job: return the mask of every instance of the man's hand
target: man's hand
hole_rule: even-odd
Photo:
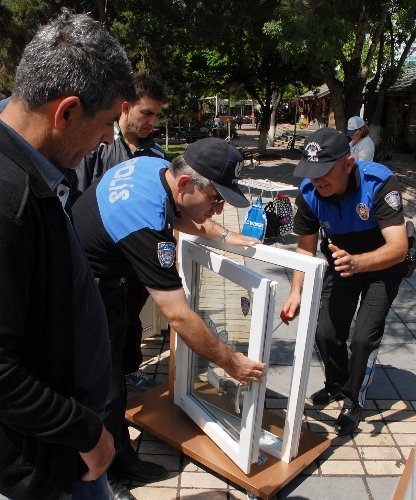
[[[280,317],[284,324],[288,325],[290,320],[291,321],[298,316],[300,308],[301,298],[300,293],[296,293],[292,291],[289,295],[284,304],[280,313]]]
[[[335,271],[339,272],[341,277],[349,277],[358,272],[359,272],[358,263],[356,256],[350,254],[344,250],[341,249],[332,243],[328,243],[328,249],[332,252],[332,256],[334,260]]]
[[[348,277],[358,273],[382,270],[390,267],[403,261],[406,257],[408,246],[408,241],[406,235],[405,224],[390,226],[381,229],[385,244],[372,251],[359,254],[350,254],[332,243],[328,245],[328,249],[332,252],[336,271],[339,272],[341,277]]]
[[[159,307],[161,312],[166,318],[172,329],[178,333],[182,339],[193,351],[224,369],[230,376],[241,382],[246,383],[260,381],[264,375],[265,364],[261,362],[251,360],[241,353],[235,352],[217,338],[208,327],[204,320],[191,309],[187,303],[183,289],[167,291],[148,288],[148,290],[154,300]]]
[[[247,385],[251,382],[260,383],[264,375],[265,363],[253,361],[240,352],[232,352],[228,363],[224,364],[222,367],[229,375],[245,385]]]
[[[299,315],[300,309],[302,288],[304,277],[304,272],[298,270],[294,270],[293,274],[291,290],[282,308],[280,315],[282,322],[287,325]],[[311,256],[315,257],[318,239],[318,232],[308,235],[300,235],[296,252],[303,255]]]
[[[109,467],[113,459],[115,452],[113,436],[109,433],[105,427],[103,426],[102,432],[98,442],[93,449],[88,452],[79,452],[81,457],[86,464],[89,470],[82,478],[83,481],[92,481],[98,479]]]
[[[227,235],[225,239],[225,243],[228,244],[236,246],[244,246],[249,247],[253,246],[257,244],[261,244],[261,241],[256,238],[250,237],[251,236],[246,236],[236,232],[232,231],[230,231]]]
[[[180,218],[176,216],[174,223],[174,228],[184,233],[197,236],[211,240],[218,241],[223,233],[224,227],[211,219],[207,219],[203,224],[198,224],[183,213]],[[231,245],[251,247],[262,242],[255,238],[243,235],[237,232],[229,231],[225,238],[224,242]]]

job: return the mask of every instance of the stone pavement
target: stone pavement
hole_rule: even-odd
[[[385,334],[379,352],[375,377],[369,391],[361,424],[354,435],[339,437],[333,433],[333,423],[342,405],[337,402],[325,407],[313,407],[309,400],[305,401],[304,425],[312,431],[323,434],[332,440],[331,447],[296,478],[277,494],[276,499],[333,500],[388,500],[392,498],[409,454],[416,441],[416,276],[403,281],[398,295],[387,317]],[[201,466],[168,445],[131,426],[132,445],[140,448],[140,458],[163,464],[170,471],[166,480],[130,489],[137,499],[162,499],[191,498],[196,500],[235,499],[248,498],[245,491]],[[294,342],[294,328],[282,326],[276,318],[267,383],[266,407],[283,416],[287,401],[287,390],[290,379]],[[263,178],[291,184],[294,180],[291,174],[299,156],[297,152],[270,148],[267,156],[256,169],[243,168],[243,177]],[[169,362],[169,337],[165,335],[160,337],[144,339],[143,350],[145,358],[144,369],[159,381],[167,381]],[[316,351],[311,364],[307,395],[322,387],[324,381],[322,364]],[[245,212],[226,205],[218,221],[231,229],[240,230]],[[244,124],[239,139],[235,141],[236,145],[248,147],[254,145],[258,133]],[[293,250],[296,245],[296,236],[289,236],[272,244]],[[414,167],[410,158],[400,157],[401,165],[409,173],[405,175],[414,181]],[[266,265],[247,260],[245,265],[265,274],[272,272]],[[279,301],[283,300],[289,288],[289,275],[279,286]],[[413,218],[413,213],[406,213],[407,218]],[[262,195],[267,199],[268,193]]]

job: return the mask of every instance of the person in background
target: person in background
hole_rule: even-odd
[[[115,124],[113,144],[102,144],[91,154],[85,157],[76,171],[78,178],[78,192],[83,192],[90,186],[93,181],[99,180],[107,170],[122,162],[134,157],[145,156],[165,158],[163,148],[153,139],[152,134],[164,102],[164,90],[162,85],[154,76],[145,74],[136,74],[134,78],[136,97],[132,102],[123,102],[119,119]],[[143,307],[148,297],[148,291],[140,284],[134,272],[129,278],[129,331],[125,340],[123,360],[123,368],[128,386],[133,389],[144,390],[155,385],[155,380],[139,368],[143,361],[143,357],[141,349],[142,333],[142,324],[138,313]]]
[[[134,81],[137,96],[132,102],[124,101],[121,106],[120,115],[114,126],[114,141],[110,144],[100,144],[96,150],[84,158],[76,171],[78,179],[78,188],[80,192],[84,192],[94,180],[99,180],[107,170],[117,164],[134,157],[141,156],[153,156],[165,158],[164,152],[161,146],[154,141],[152,134],[158,118],[161,112],[164,100],[164,90],[162,85],[153,75],[141,74],[135,74]]]
[[[221,120],[219,116],[220,115],[216,115],[213,121],[213,128],[221,128]]]
[[[237,115],[235,118],[235,122],[237,125],[237,129],[240,130],[241,130],[243,121],[243,117],[242,119],[241,115]]]
[[[311,399],[314,405],[326,405],[333,401],[345,399],[344,407],[335,422],[335,430],[338,435],[350,434],[358,427],[368,388],[374,372],[377,353],[384,331],[386,315],[397,294],[406,269],[405,261],[408,245],[404,221],[402,199],[397,178],[386,166],[377,163],[358,161],[351,155],[347,138],[338,130],[323,127],[306,138],[302,158],[294,170],[294,176],[304,177],[296,200],[297,210],[294,220],[294,232],[300,236],[296,252],[312,256],[316,254],[319,232],[324,233],[320,248],[329,262],[324,278],[316,335],[316,342],[325,367],[325,387],[311,395]],[[294,270],[290,294],[282,307],[281,318],[287,325],[298,314],[304,273]],[[351,340],[349,357],[347,343],[353,317],[357,314]]]
[[[369,128],[361,116],[353,116],[348,120],[347,129],[347,135],[351,137],[350,148],[351,155],[353,155],[357,161],[373,161],[375,149],[374,143],[369,136]]]
[[[124,100],[134,98],[132,67],[120,45],[100,23],[85,15],[75,15],[65,8],[59,16],[40,28],[25,48],[16,72],[15,85],[11,98],[0,115],[0,472],[0,494],[14,500],[71,498],[77,500],[110,499],[106,471],[115,453],[113,437],[103,424],[101,417],[109,387],[111,362],[106,315],[100,294],[73,226],[69,200],[71,194],[66,174],[78,166],[82,158],[101,142],[112,142],[114,121]]]
[[[193,350],[224,368],[232,376],[242,382],[262,379],[264,364],[250,360],[240,353],[233,352],[213,335],[203,320],[191,310],[186,301],[182,283],[176,267],[176,240],[173,234],[174,229],[237,245],[252,246],[260,241],[229,231],[211,220],[214,215],[222,212],[225,200],[238,207],[244,207],[250,204],[238,188],[237,179],[242,167],[242,157],[236,148],[217,138],[206,138],[190,144],[187,150],[170,164],[164,159],[144,156],[128,160],[107,171],[98,184],[94,184],[80,196],[73,208],[75,223],[105,303],[111,339],[118,338],[119,353],[128,327],[127,289],[128,283],[125,277],[135,272],[171,326]],[[121,373],[121,356],[113,350],[112,388],[109,395],[105,422],[126,451],[115,458],[110,471],[116,478],[137,480],[137,456],[130,445],[127,426],[125,421],[126,395],[125,380]]]

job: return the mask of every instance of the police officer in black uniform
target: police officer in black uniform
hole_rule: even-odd
[[[235,147],[218,138],[206,138],[191,144],[184,154],[174,159],[170,165],[166,160],[143,156],[126,161],[107,171],[98,184],[94,184],[78,199],[73,208],[73,215],[80,238],[99,286],[106,309],[113,355],[112,380],[104,421],[114,436],[116,446],[122,448],[109,471],[113,490],[118,488],[117,480],[121,478],[136,480],[138,468],[141,475],[145,471],[129,444],[128,431],[124,418],[126,403],[126,389],[122,369],[123,343],[128,327],[127,276],[134,271],[172,327],[194,351],[220,366],[238,381],[261,380],[264,364],[250,360],[240,353],[235,353],[213,336],[204,322],[188,307],[176,265],[176,240],[173,233],[174,229],[211,239],[225,241],[229,244],[251,246],[260,242],[256,239],[229,231],[211,220],[213,216],[222,212],[225,201],[237,207],[245,207],[250,204],[238,187],[237,180],[242,167],[242,157]]]
[[[316,336],[316,342],[325,367],[325,387],[310,396],[313,403],[319,405],[346,398],[343,408],[335,423],[335,431],[340,435],[351,433],[358,427],[360,415],[374,371],[377,353],[384,331],[386,314],[396,296],[405,271],[404,261],[407,251],[407,242],[403,213],[402,199],[397,178],[387,167],[374,162],[358,161],[351,155],[347,138],[338,130],[323,127],[306,138],[302,158],[293,172],[295,176],[305,177],[296,200],[298,209],[294,219],[294,232],[299,235],[297,252],[315,256],[320,231],[323,236],[321,248],[329,263],[324,279]],[[282,309],[281,318],[286,324],[298,314],[304,273],[295,270],[290,293]],[[348,356],[347,344],[351,323],[356,312],[356,320]]]

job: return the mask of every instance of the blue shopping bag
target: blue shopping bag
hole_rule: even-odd
[[[265,234],[267,225],[267,220],[265,211],[263,207],[261,195],[252,205],[248,211],[246,215],[242,230],[243,235],[249,236],[257,238],[263,242]]]

